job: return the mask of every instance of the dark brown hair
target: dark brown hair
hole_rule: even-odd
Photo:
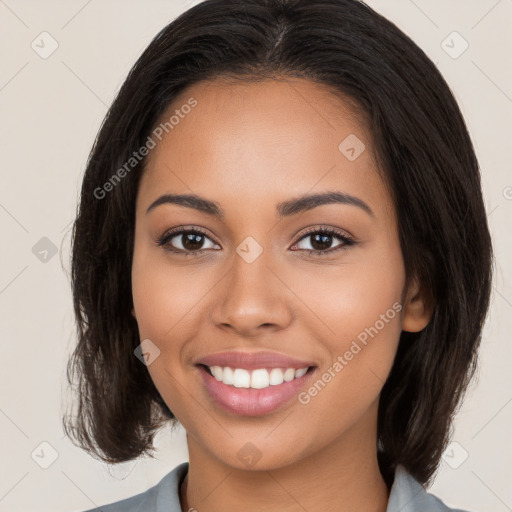
[[[327,86],[351,99],[365,111],[374,141],[374,150],[394,200],[407,279],[416,277],[434,305],[433,317],[420,333],[402,333],[394,365],[381,393],[378,423],[379,460],[383,474],[389,476],[400,463],[422,483],[428,483],[437,467],[450,435],[453,415],[475,370],[482,329],[489,303],[493,260],[491,241],[482,197],[479,168],[465,122],[447,83],[424,52],[394,25],[359,0],[206,0],[178,17],[155,37],[131,70],[107,114],[88,159],[72,240],[72,287],[79,342],[68,364],[68,379],[71,385],[77,377],[77,415],[64,418],[65,432],[89,453],[107,462],[123,462],[151,452],[155,432],[168,421],[177,422],[154,385],[145,366],[133,354],[141,341],[132,311],[131,269],[134,238],[135,200],[145,158],[109,192],[99,199],[97,192],[146,141],[163,112],[180,92],[196,82],[225,77],[256,80],[280,76],[304,78]]]

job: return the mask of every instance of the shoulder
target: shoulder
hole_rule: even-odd
[[[179,500],[179,486],[181,482],[188,470],[188,463],[184,462],[176,467],[155,485],[146,491],[131,497],[122,500],[85,511],[86,512],[181,512],[181,508]]]
[[[450,508],[441,500],[432,494],[428,493],[422,485],[411,475],[407,471],[403,466],[398,466],[395,472],[395,478],[391,490],[388,505],[386,512],[468,512],[463,510]]]

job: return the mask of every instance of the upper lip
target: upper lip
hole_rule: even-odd
[[[252,370],[266,368],[293,368],[297,369],[315,366],[313,362],[309,361],[301,360],[278,353],[269,351],[249,352],[232,351],[230,352],[223,352],[211,354],[200,358],[196,361],[197,365],[215,366],[237,368]]]

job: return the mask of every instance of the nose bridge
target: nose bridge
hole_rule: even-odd
[[[258,294],[263,291],[263,283],[266,283],[266,292],[272,293],[269,281],[269,274],[271,274],[268,267],[271,265],[271,257],[270,250],[266,249],[251,237],[247,237],[236,249],[236,254],[233,255],[233,262],[229,278],[230,282],[230,295],[236,293],[249,297],[254,294]]]
[[[266,249],[252,237],[247,237],[237,246],[225,284],[221,288],[221,297],[216,301],[214,319],[218,325],[230,326],[236,330],[247,334],[263,325],[282,328],[291,320],[291,308],[288,308],[285,290],[283,286],[270,269],[272,265],[272,250]]]

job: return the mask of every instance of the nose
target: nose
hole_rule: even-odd
[[[271,267],[264,251],[255,261],[249,263],[237,254],[234,255],[234,264],[219,284],[215,297],[215,303],[212,318],[217,327],[227,331],[231,331],[240,336],[251,337],[278,331],[287,327],[293,319],[293,310],[289,302],[293,300],[293,296],[280,279],[276,275],[276,270]]]

